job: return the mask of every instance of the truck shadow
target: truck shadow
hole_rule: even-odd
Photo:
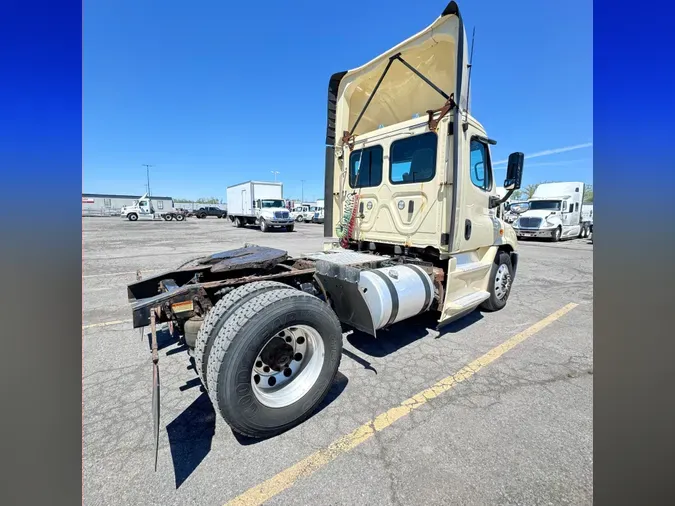
[[[438,322],[438,313],[432,312],[424,313],[420,315],[395,324],[388,328],[377,332],[378,336],[374,337],[361,331],[355,330],[345,338],[356,349],[372,357],[381,358],[391,354],[425,337],[433,336],[437,339],[446,334],[456,333],[482,319],[483,315],[479,311],[475,310],[456,320],[439,327]],[[368,364],[368,368],[372,368],[369,363],[361,359],[356,362]],[[344,353],[351,358],[354,353]]]
[[[168,329],[157,329],[156,333],[157,337],[158,351],[166,348],[175,344],[179,342],[177,331],[173,337],[169,332]],[[145,331],[149,349],[152,349],[152,342],[151,333],[149,327],[144,330]]]
[[[175,486],[177,490],[197,468],[210,452],[215,431],[216,423],[216,413],[212,403],[207,393],[202,391],[201,395],[177,417],[166,426],[173,464],[175,479]],[[338,372],[331,388],[325,398],[309,418],[311,418],[323,410],[339,397],[346,387],[348,382],[347,377]],[[243,446],[252,445],[266,440],[247,437],[232,431],[237,442]]]
[[[215,434],[215,425],[216,413],[207,393],[202,393],[187,409],[166,426],[174,469],[176,490],[180,487],[199,465],[211,450],[212,439]]]

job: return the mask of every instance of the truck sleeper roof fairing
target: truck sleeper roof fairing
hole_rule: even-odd
[[[453,0],[446,7],[439,18],[428,27],[360,67],[344,72],[335,73],[330,79],[328,97],[328,119],[326,144],[334,147],[344,132],[349,132],[355,136],[375,130],[381,125],[387,126],[419,116],[423,117],[428,111],[442,108],[446,103],[446,99],[438,89],[448,96],[453,96],[461,111],[467,110],[468,87],[465,69],[468,62],[466,38],[463,25],[457,4]],[[367,103],[367,107],[356,128],[352,130]],[[406,64],[412,67],[429,82],[414,73]],[[394,59],[398,54],[402,60]],[[386,69],[386,76],[381,79]]]

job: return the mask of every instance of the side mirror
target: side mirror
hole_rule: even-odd
[[[516,152],[509,155],[508,161],[506,178],[504,184],[504,190],[518,190],[521,186],[523,166],[524,166],[524,154],[521,152]]]

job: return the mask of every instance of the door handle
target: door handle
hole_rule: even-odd
[[[470,220],[466,218],[465,223],[465,230],[464,237],[465,235],[465,240],[469,240],[471,235],[472,228],[472,224]]]

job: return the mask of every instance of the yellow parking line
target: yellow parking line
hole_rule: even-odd
[[[401,418],[423,405],[428,401],[451,389],[457,384],[466,380],[516,346],[575,308],[578,304],[570,303],[518,334],[514,336],[467,365],[456,373],[441,380],[429,388],[407,399],[397,406],[380,415],[348,434],[340,438],[327,447],[320,450],[262,483],[252,488],[230,501],[226,505],[252,506],[261,504],[294,485],[298,479],[309,476],[325,465],[371,438],[375,433],[383,430]]]
[[[133,321],[131,320],[116,320],[118,321],[113,321],[83,325],[82,327],[83,331],[85,329],[97,327],[101,327],[115,325],[126,323],[130,323]]]

